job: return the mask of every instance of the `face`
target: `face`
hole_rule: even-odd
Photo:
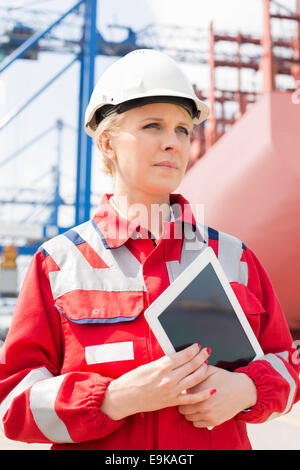
[[[115,170],[115,184],[122,186],[123,192],[137,191],[155,195],[168,195],[178,187],[184,175],[188,163],[190,152],[190,135],[193,125],[192,118],[182,107],[167,103],[155,103],[131,109],[125,113],[118,133],[111,140]]]

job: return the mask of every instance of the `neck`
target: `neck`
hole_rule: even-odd
[[[153,233],[156,239],[160,239],[163,231],[163,222],[170,220],[170,201],[169,194],[165,195],[155,195],[138,192],[131,193],[119,191],[116,189],[113,196],[113,202],[121,213],[128,220],[139,224]]]

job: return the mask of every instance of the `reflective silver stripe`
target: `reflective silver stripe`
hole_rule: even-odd
[[[223,232],[219,232],[218,251],[218,259],[226,275],[229,282],[237,282],[243,284],[247,286],[248,282],[248,267],[247,263],[241,260],[242,254],[243,252],[242,241],[235,237],[231,235],[227,234]]]
[[[58,416],[55,410],[55,403],[57,394],[66,375],[61,375],[38,382],[31,388],[30,395],[30,408],[37,426],[45,437],[52,442],[63,443],[71,443],[73,442],[64,423]]]
[[[170,207],[170,222],[176,221],[175,220],[175,216],[174,211],[171,205]]]
[[[192,228],[188,234],[188,238],[184,238],[181,255],[180,264],[177,260],[173,261],[169,261],[165,263],[167,268],[169,279],[170,284],[189,266],[202,251],[206,249],[207,246],[208,245],[196,239],[192,240],[193,233]],[[194,249],[190,249],[193,245]]]
[[[44,249],[48,252],[60,269],[60,271],[49,272],[49,276],[52,292],[55,299],[66,293],[77,289],[82,290],[115,291],[146,291],[142,270],[142,266],[136,258],[124,245],[113,250],[106,250],[90,221],[72,229],[83,237],[102,258],[110,268],[93,268],[72,242],[66,237],[62,235],[55,237],[42,245]]]
[[[170,262],[170,261],[165,263],[166,265],[167,270],[169,279],[169,284],[173,284],[172,283],[175,279],[173,272],[173,268],[174,270],[176,269],[174,265],[175,262],[173,261]]]
[[[243,249],[242,246],[242,242],[237,238],[222,232],[218,232],[219,236],[218,247],[218,259],[230,283],[231,282],[238,282],[247,286],[248,282],[248,266],[246,262],[240,261]],[[180,264],[176,261],[166,262],[170,283],[174,281],[178,276],[208,245],[202,243],[197,240],[192,241],[185,238],[183,245]],[[201,224],[197,224],[199,231],[206,242],[208,242],[208,227]],[[193,245],[194,249],[190,249]]]
[[[110,290],[146,290],[143,277],[141,264],[125,245],[119,247],[112,250],[106,249],[100,239],[99,235],[91,222],[89,222],[78,226],[74,229],[94,250],[104,261],[110,268],[111,281],[113,284]],[[120,276],[124,277],[127,283],[129,278],[131,284],[134,284],[134,288],[124,289],[120,289],[119,284]],[[106,272],[105,278],[107,275],[107,270]]]
[[[73,230],[77,232],[82,238],[88,242],[88,243],[93,249],[103,260],[108,266],[112,266],[113,260],[110,255],[111,250],[105,248],[101,239],[95,228],[90,221],[86,222],[86,223],[76,226]]]
[[[238,238],[226,233],[218,231],[218,259],[230,283],[231,282],[236,282],[241,283],[247,286],[248,282],[248,266],[247,262],[240,261],[242,254],[243,250],[242,245],[242,241],[238,239]],[[197,223],[198,228],[205,241],[208,243],[208,226],[201,224]]]
[[[296,384],[293,378],[290,374],[284,363],[274,354],[268,354],[264,356],[254,360],[264,360],[268,362],[272,366],[275,371],[281,375],[284,380],[289,384],[290,390],[287,401],[286,406],[283,412],[279,413],[280,412],[274,412],[268,417],[267,421],[271,420],[280,416],[288,412],[293,402],[294,396],[296,389]],[[278,353],[281,357],[285,358],[287,351]]]
[[[241,261],[239,263],[240,272],[239,270],[239,281],[240,283],[245,285],[246,287],[248,284],[248,276],[249,278],[248,271],[248,266],[247,262]]]
[[[6,397],[1,403],[0,408],[0,424],[3,431],[3,418],[6,412],[10,407],[13,400],[19,395],[26,391],[30,387],[36,383],[43,380],[53,376],[46,367],[42,367],[30,371]]]
[[[284,351],[276,353],[276,355],[281,357],[287,361],[288,361],[289,357],[289,352],[287,351]]]
[[[241,282],[240,275],[240,261],[243,251],[242,247],[242,243],[239,239],[223,232],[219,232],[218,251],[218,259],[226,275],[229,282]]]

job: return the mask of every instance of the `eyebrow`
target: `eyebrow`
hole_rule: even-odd
[[[140,121],[143,122],[148,120],[157,121],[163,121],[163,118],[153,117],[150,117],[146,118]],[[189,127],[189,124],[186,122],[180,121],[178,124],[184,125]]]

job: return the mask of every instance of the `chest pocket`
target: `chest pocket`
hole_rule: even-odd
[[[236,282],[232,282],[231,286],[239,302],[256,337],[258,337],[260,332],[261,327],[266,313],[265,309],[257,297],[244,285]]]
[[[73,291],[57,299],[55,305],[58,311],[70,321],[77,324],[110,324],[122,322],[131,321],[135,319],[143,309],[143,292],[135,291],[121,291],[117,292],[105,291]]]
[[[75,292],[56,300],[55,305],[61,315],[64,352],[62,374],[72,370],[83,371],[93,371],[109,377],[116,378],[134,368],[149,361],[146,343],[145,320],[142,314],[144,307],[143,292],[97,292],[96,297],[94,292],[85,291],[80,293]]]

